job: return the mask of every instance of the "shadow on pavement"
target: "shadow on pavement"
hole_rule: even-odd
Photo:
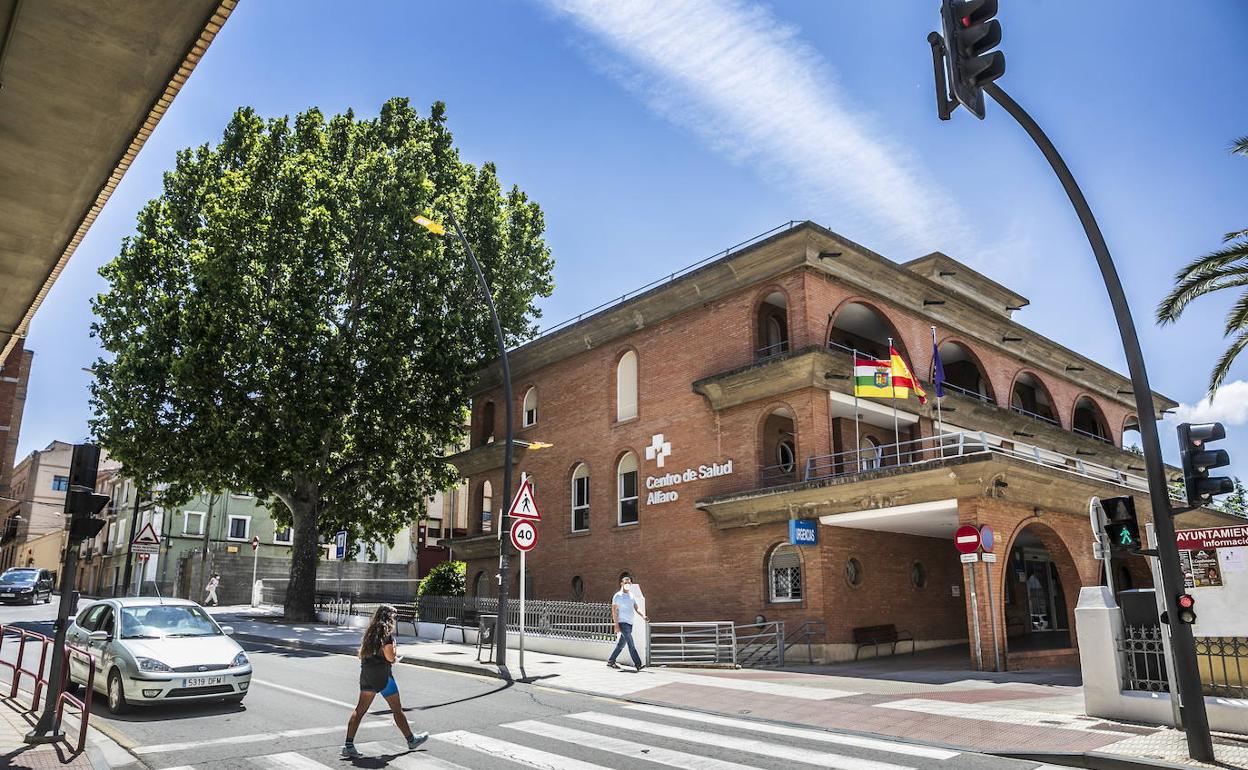
[[[491,690],[471,696],[445,702],[420,706],[415,709],[421,711],[439,708],[469,701],[496,694],[510,688],[514,685],[514,681],[505,681],[503,684]]]
[[[965,645],[959,645],[918,652],[912,655],[905,654],[823,665],[786,666],[778,671],[836,677],[859,678],[932,684],[947,684],[970,680],[990,682],[998,684],[1028,684],[1078,687],[1082,685],[1081,672],[1076,668],[1040,668],[1028,670],[999,672],[974,670],[970,668]]]
[[[133,707],[124,714],[111,714],[105,707],[96,712],[93,703],[93,715],[113,721],[139,723],[199,718],[246,713],[246,705],[239,703],[208,702],[177,704],[162,700],[159,708],[139,706]]]

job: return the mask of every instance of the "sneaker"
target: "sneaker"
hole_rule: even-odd
[[[429,732],[421,732],[408,737],[407,740],[407,746],[408,750],[415,750],[428,740],[429,736]]]
[[[618,669],[620,668],[618,664],[613,661],[607,661],[606,665],[610,668],[619,670]]]
[[[636,667],[636,671],[638,672],[642,671],[643,668],[645,668],[644,664],[642,665],[637,665]]]
[[[353,743],[348,743],[343,746],[341,753],[343,757],[355,759],[363,756],[361,752],[355,747]]]

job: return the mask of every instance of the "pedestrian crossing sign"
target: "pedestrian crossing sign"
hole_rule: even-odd
[[[537,521],[541,520],[540,512],[537,505],[531,481],[527,479],[522,484],[516,496],[513,501],[508,514],[510,517],[526,519]]]

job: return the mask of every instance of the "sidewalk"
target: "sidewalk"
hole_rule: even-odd
[[[1081,687],[974,678],[970,671],[961,679],[924,676],[925,681],[837,675],[838,668],[852,674],[854,667],[806,667],[802,670],[645,668],[642,672],[612,670],[599,661],[528,652],[521,670],[517,650],[508,651],[509,672],[494,665],[475,662],[475,646],[414,639],[401,633],[398,651],[405,663],[496,677],[501,676],[574,692],[789,724],[863,733],[982,752],[1092,767],[1134,766],[1248,768],[1248,738],[1215,735],[1215,751],[1220,765],[1206,765],[1188,760],[1183,732],[1171,729],[1115,722],[1084,716]],[[317,624],[288,624],[243,608],[212,608],[220,623],[232,625],[237,639],[354,655],[361,631]]]
[[[90,770],[97,766],[92,763],[89,750],[74,756],[64,742],[47,745],[29,745],[24,742],[24,737],[34,725],[34,718],[18,713],[19,707],[5,697],[0,705],[0,768],[28,769],[69,768],[76,770]]]

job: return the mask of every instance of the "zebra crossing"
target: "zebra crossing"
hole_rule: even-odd
[[[540,719],[523,719],[483,728],[436,732],[420,751],[409,752],[401,741],[357,741],[367,768],[389,767],[398,770],[473,770],[527,767],[543,770],[606,770],[610,768],[677,768],[681,770],[775,770],[806,767],[831,768],[835,770],[917,770],[931,768],[1035,768],[1035,763],[999,759],[946,749],[767,723],[650,705],[631,705],[615,711],[582,711]],[[321,746],[315,748],[242,757],[197,765],[181,765],[163,770],[201,770],[219,765],[264,770],[319,770],[350,767],[352,763],[337,756],[338,746]]]

